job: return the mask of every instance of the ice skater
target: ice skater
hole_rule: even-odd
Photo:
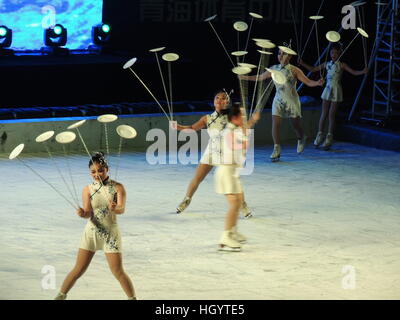
[[[290,119],[298,140],[297,149],[298,154],[302,153],[305,147],[307,137],[304,133],[301,123],[301,103],[296,89],[297,79],[310,87],[323,86],[323,79],[314,81],[305,76],[301,69],[290,64],[290,61],[295,52],[289,48],[281,46],[277,57],[280,64],[272,66],[269,71],[266,71],[258,77],[258,81],[262,81],[272,77],[276,88],[276,93],[273,100],[272,109],[272,135],[274,143],[274,148],[270,158],[273,162],[280,160],[281,150],[281,130],[282,118],[290,118]],[[241,75],[240,79],[256,81],[258,76],[250,76]],[[271,73],[277,71],[277,75],[284,81],[276,81]],[[293,54],[286,53],[293,52]]]
[[[197,168],[194,176],[187,189],[186,195],[182,202],[178,206],[176,210],[178,214],[183,212],[189,205],[195,192],[200,184],[212,169],[214,165],[213,161],[219,156],[220,142],[220,138],[219,134],[226,126],[228,122],[227,111],[230,105],[231,101],[229,94],[224,91],[218,91],[214,97],[214,103],[215,111],[211,114],[204,116],[198,121],[192,125],[189,126],[177,125],[178,130],[190,129],[198,131],[206,127],[210,136],[210,140]],[[245,217],[250,217],[252,213],[243,196],[241,206],[242,211]],[[253,114],[252,118],[248,123],[249,126],[253,126],[260,118],[260,113],[258,112]]]
[[[338,60],[342,53],[343,50],[339,42],[332,45],[330,52],[331,61],[322,64],[314,67],[307,64],[301,59],[299,59],[299,64],[311,72],[317,72],[324,69],[327,71],[326,78],[326,85],[321,96],[322,100],[322,110],[319,122],[319,127],[318,132],[314,141],[314,146],[319,147],[322,143],[322,148],[327,150],[333,145],[333,135],[334,131],[336,114],[338,106],[343,100],[343,94],[341,82],[342,75],[344,70],[355,76],[362,75],[368,72],[368,68],[358,71],[351,68],[345,63]],[[323,133],[326,120],[329,114],[329,123],[328,132],[325,138],[324,133]]]
[[[221,147],[221,155],[219,159],[216,163],[218,166],[215,172],[215,188],[217,193],[225,195],[229,207],[225,217],[225,223],[224,230],[221,236],[219,244],[219,250],[224,251],[241,251],[241,245],[247,241],[246,237],[238,232],[237,225],[240,207],[243,202],[243,190],[240,179],[240,170],[243,166],[245,161],[247,146],[247,130],[244,124],[244,118],[240,106],[236,104],[230,108],[228,115],[228,123],[225,128],[221,133],[222,140]]]
[[[78,208],[76,213],[82,218],[89,219],[82,236],[75,266],[65,279],[55,300],[65,300],[68,293],[75,283],[84,273],[87,269],[94,255],[97,250],[103,250],[107,259],[111,271],[120,283],[129,300],[136,300],[135,291],[131,280],[124,270],[122,262],[122,244],[120,231],[117,222],[116,216],[125,212],[126,193],[123,185],[110,179],[108,174],[109,170],[108,165],[103,153],[100,152],[93,155],[89,163],[90,173],[93,179],[93,183],[85,187],[82,194],[83,202],[83,208]]]

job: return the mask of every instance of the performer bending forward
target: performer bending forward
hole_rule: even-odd
[[[178,206],[176,210],[178,214],[184,211],[189,205],[195,192],[200,184],[212,169],[214,165],[214,160],[219,156],[220,144],[220,138],[219,134],[226,126],[228,122],[227,115],[227,111],[230,104],[230,96],[224,91],[218,91],[214,98],[214,104],[215,110],[212,114],[204,116],[197,122],[190,126],[177,125],[177,130],[192,129],[197,131],[206,127],[210,136],[210,140],[197,168],[195,174],[188,187],[185,198],[183,200]],[[252,215],[250,209],[244,199],[244,194],[242,198],[241,208],[245,217],[249,217]],[[254,125],[260,118],[260,113],[254,113],[252,120],[249,121],[249,125]]]
[[[125,213],[126,192],[123,185],[110,179],[108,175],[108,165],[103,153],[99,152],[94,155],[89,162],[90,173],[95,182],[85,187],[83,191],[83,208],[77,209],[77,214],[83,218],[89,219],[82,236],[75,267],[66,277],[59,293],[55,299],[60,300],[66,299],[68,293],[75,283],[84,273],[87,269],[94,255],[97,250],[103,250],[106,256],[111,271],[120,283],[129,300],[136,300],[134,288],[131,280],[124,270],[122,265],[121,236],[116,219],[116,215]]]

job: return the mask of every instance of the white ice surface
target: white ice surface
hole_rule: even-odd
[[[133,278],[138,299],[400,299],[400,154],[338,142],[330,153],[309,147],[298,157],[294,147],[283,147],[281,163],[269,163],[270,147],[256,149],[256,169],[252,175],[242,177],[248,204],[254,211],[254,217],[247,220],[240,218],[238,230],[250,239],[241,253],[221,253],[216,250],[227,206],[224,197],[214,192],[213,175],[209,175],[200,186],[189,208],[181,216],[174,213],[195,170],[195,165],[166,165],[150,166],[146,161],[144,152],[123,153],[118,180],[125,185],[128,195],[126,213],[118,219],[123,236],[124,264],[126,272]],[[58,290],[41,289],[42,267],[46,265],[55,266],[57,289],[74,264],[79,241],[86,221],[77,216],[67,202],[16,160],[11,161],[1,154],[0,163],[1,190],[0,195],[0,299],[52,299]],[[125,299],[124,293],[110,272],[103,253],[98,251],[87,271],[70,292],[69,299]],[[63,185],[57,171],[45,154],[22,159],[63,191]],[[70,160],[75,184],[79,193],[90,180],[87,169],[87,156],[73,156]],[[342,289],[342,268],[348,265],[355,267],[356,289]],[[68,167],[64,158],[56,158],[64,174],[68,178]]]

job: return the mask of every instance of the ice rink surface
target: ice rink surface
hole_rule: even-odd
[[[302,155],[297,155],[294,146],[284,146],[280,163],[269,163],[270,147],[258,147],[255,152],[255,172],[251,175],[242,177],[247,202],[255,214],[251,219],[240,218],[238,230],[249,238],[241,253],[222,253],[217,251],[217,244],[222,230],[227,204],[224,197],[215,193],[213,175],[209,175],[200,186],[189,208],[180,215],[175,214],[175,209],[184,196],[186,188],[194,173],[195,165],[148,165],[144,152],[127,152],[122,155],[118,181],[124,184],[128,195],[126,213],[118,218],[123,237],[123,256],[125,269],[132,278],[139,299],[224,299],[235,300],[260,299],[400,299],[400,154],[344,143],[336,143],[330,152],[314,149],[310,144]],[[1,192],[0,227],[0,299],[53,299],[64,278],[73,266],[82,232],[87,221],[78,217],[70,205],[17,160],[10,161],[4,153],[0,159]],[[125,299],[125,295],[109,269],[103,253],[97,252],[88,270],[69,293],[68,299]],[[68,164],[72,167],[74,183],[80,194],[83,187],[91,181],[87,167],[88,157],[72,156],[67,164],[64,157],[55,157],[64,174],[68,178]],[[65,189],[57,171],[46,154],[34,155],[24,154],[23,160],[61,190]],[[43,266],[53,266],[56,273],[56,289],[42,288]],[[116,162],[115,158],[110,158],[111,179]]]

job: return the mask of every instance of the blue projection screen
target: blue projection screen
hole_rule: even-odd
[[[44,46],[43,35],[45,29],[58,23],[63,25],[68,31],[68,41],[66,46],[70,49],[86,49],[91,42],[91,27],[102,22],[102,12],[103,0],[0,0],[0,25],[4,25],[13,30],[13,37],[12,48],[20,50],[32,50],[39,49]]]

